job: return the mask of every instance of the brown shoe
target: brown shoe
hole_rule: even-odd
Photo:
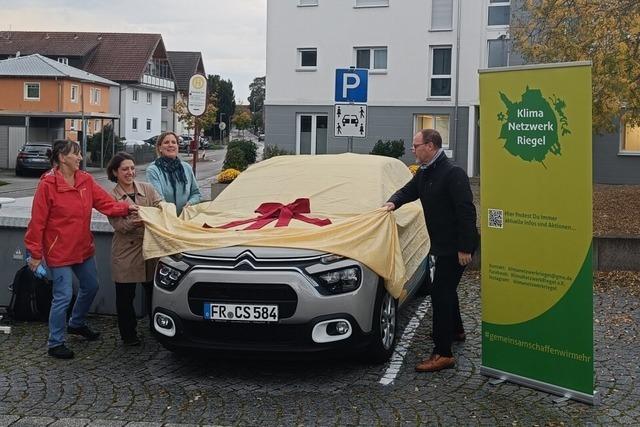
[[[455,365],[455,357],[446,357],[435,354],[428,359],[416,365],[415,370],[418,372],[434,372],[439,371],[445,369],[453,368]]]

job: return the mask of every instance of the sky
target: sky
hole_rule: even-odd
[[[237,102],[248,105],[249,85],[255,77],[264,76],[266,72],[266,0],[111,0],[107,1],[89,0],[0,0],[0,31],[72,31],[161,33],[167,51],[198,51],[202,52],[206,74],[217,74],[232,81]]]

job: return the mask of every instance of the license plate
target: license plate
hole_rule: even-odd
[[[214,303],[204,303],[204,318],[208,320],[219,320],[243,322],[278,322],[278,305],[260,305],[238,304]]]

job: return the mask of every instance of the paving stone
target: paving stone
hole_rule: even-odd
[[[131,351],[120,344],[115,317],[91,315],[90,324],[103,333],[96,343],[70,339],[69,344],[77,354],[77,359],[63,362],[47,357],[45,351],[47,328],[43,323],[15,323],[12,335],[0,335],[0,414],[0,427],[11,424],[31,427],[52,424],[57,426],[123,427],[219,425],[307,426],[312,425],[539,425],[640,424],[640,381],[638,374],[640,343],[633,339],[640,331],[640,297],[617,291],[598,290],[594,298],[595,323],[596,384],[601,403],[596,407],[570,401],[562,405],[551,404],[552,396],[535,390],[508,383],[493,387],[479,372],[481,362],[479,277],[477,272],[467,272],[460,287],[460,302],[468,338],[466,342],[454,345],[458,365],[454,369],[434,374],[415,373],[413,366],[431,352],[431,310],[422,319],[393,384],[384,386],[379,383],[388,366],[367,364],[351,359],[337,357],[265,359],[259,356],[247,359],[217,358],[202,353],[186,357],[177,356],[165,350],[151,337],[145,337],[143,345]],[[421,301],[415,300],[400,314],[400,331],[408,323]],[[606,319],[628,319],[621,327]],[[147,328],[146,320],[141,320],[139,330]]]
[[[13,423],[14,422],[19,419],[19,417],[14,415],[0,415],[0,427],[6,427]]]
[[[48,426],[54,422],[55,422],[55,419],[50,417],[32,417],[30,416],[28,417],[21,418],[12,424],[11,427],[33,427]]]
[[[50,427],[86,427],[90,423],[90,419],[76,418],[60,418],[55,422],[50,425]]]

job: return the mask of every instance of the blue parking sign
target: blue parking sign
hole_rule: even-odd
[[[335,102],[348,102],[367,103],[368,76],[368,69],[361,69],[350,68],[346,69],[336,69],[335,92]]]

